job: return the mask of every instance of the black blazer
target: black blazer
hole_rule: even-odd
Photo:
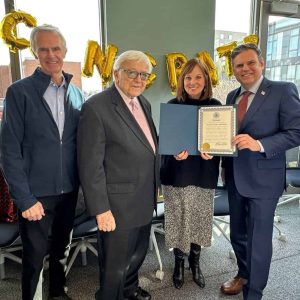
[[[147,139],[114,85],[98,94],[91,97],[83,106],[80,119],[78,133],[78,158],[79,174],[87,207],[91,215],[96,215],[111,210],[116,220],[116,225],[120,228],[131,228],[148,224],[151,220],[156,200],[158,160]],[[157,145],[157,137],[155,127],[151,117],[151,108],[149,102],[141,95],[138,98],[146,116],[156,147]]]

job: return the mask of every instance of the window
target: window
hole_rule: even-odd
[[[268,78],[275,80],[284,80],[294,82],[299,90],[300,88],[300,37],[299,39],[300,31],[300,20],[297,18],[292,18],[280,16],[272,16],[268,15],[268,42],[266,51],[267,53],[267,63],[268,71],[265,73]]]
[[[265,70],[265,75],[266,77],[271,79],[271,68],[266,67]]]
[[[2,40],[0,40],[0,54],[1,52],[0,61],[0,122],[2,117],[3,100],[5,96],[7,88],[12,82],[10,66],[10,59],[8,46],[4,44]],[[1,16],[3,16],[1,19],[5,16],[5,12],[4,1],[3,1],[1,2],[0,3],[0,12]]]
[[[81,88],[86,96],[94,93],[102,89],[100,75],[95,71],[92,78],[85,78],[81,76],[81,72],[84,60],[86,46],[88,40],[96,40],[100,45],[99,18],[99,13],[98,0],[89,0],[88,3],[81,1],[70,1],[52,0],[50,5],[45,6],[45,2],[38,0],[23,1],[21,0],[15,0],[15,9],[22,10],[30,14],[37,19],[37,24],[51,24],[58,27],[66,38],[68,51],[65,59],[64,70],[74,75],[72,82]],[[26,76],[30,75],[37,65],[37,63],[29,49],[21,50],[22,72],[22,76]],[[19,36],[29,39],[31,29],[20,23],[19,30]]]
[[[298,36],[293,36],[290,38],[289,53],[289,57],[295,57],[297,56],[298,44]]]
[[[281,79],[279,80],[287,80],[287,78],[288,66],[286,65],[282,65],[281,68]]]
[[[294,81],[295,77],[296,66],[294,65],[290,65],[288,66],[287,75],[287,80],[290,81]]]
[[[276,47],[277,45],[276,54],[276,59],[279,59],[277,60],[281,59],[282,53],[282,48],[283,36],[283,32],[281,32],[277,34],[277,42]]]
[[[298,36],[299,34],[299,28],[295,28],[297,29],[292,29],[291,32],[291,36]]]
[[[243,38],[251,33],[249,29],[251,9],[251,0],[242,0],[244,1],[236,0],[216,0],[215,33],[216,38],[215,43],[215,49],[220,46],[236,41],[239,44],[243,42]],[[225,57],[219,58],[216,51],[214,57],[216,58],[215,62],[218,72],[219,83],[214,90],[214,96],[224,102],[229,91],[230,91],[240,85],[233,76],[229,78],[226,72],[225,63]]]
[[[289,51],[290,37],[286,32],[283,36],[282,45],[282,52],[281,59],[284,59],[289,57]]]
[[[300,80],[300,65],[297,65],[296,68],[296,80]]]
[[[274,75],[273,79],[276,80],[280,80],[281,76],[281,67],[279,66],[277,67],[275,67],[274,70],[274,74],[273,77]]]
[[[275,60],[277,56],[276,53],[277,55],[277,41],[276,37],[278,36],[274,36],[274,40],[272,44],[272,51],[271,49],[272,55],[272,60]]]
[[[268,38],[268,42],[267,42],[268,44],[266,56],[266,61],[271,61],[272,59],[272,50],[271,52],[272,48],[273,40],[273,35],[270,35]]]

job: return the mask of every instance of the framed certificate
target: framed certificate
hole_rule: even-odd
[[[237,154],[236,146],[232,144],[232,138],[236,135],[237,129],[237,109],[235,105],[227,105],[223,106],[202,106],[198,111],[198,151],[203,152],[214,155],[227,156],[236,156]]]

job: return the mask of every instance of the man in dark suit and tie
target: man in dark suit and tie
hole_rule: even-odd
[[[260,51],[255,44],[243,44],[235,48],[231,55],[234,74],[236,78],[240,83],[241,87],[229,93],[226,104],[238,104],[238,111],[239,126],[238,133],[233,140],[238,149],[238,157],[227,158],[222,162],[225,169],[225,180],[229,195],[231,241],[237,259],[238,273],[234,278],[224,283],[221,287],[221,291],[225,294],[237,294],[243,290],[244,299],[255,300],[262,298],[263,290],[267,284],[272,254],[272,238],[274,213],[279,198],[282,194],[285,187],[285,151],[300,144],[300,104],[297,90],[294,84],[286,82],[274,82],[263,77],[264,62]]]
[[[156,199],[157,189],[158,159],[156,154],[157,144],[157,137],[155,127],[151,117],[151,108],[149,103],[141,94],[145,90],[146,84],[152,70],[151,62],[145,54],[139,51],[129,50],[120,55],[115,62],[113,70],[115,84],[111,87],[98,94],[93,96],[83,105],[78,132],[78,155],[79,173],[87,207],[91,215],[96,216],[98,227],[99,260],[100,270],[100,288],[96,294],[96,299],[106,300],[139,299],[149,300],[152,296],[138,285],[138,271],[144,260],[148,247],[152,217]]]

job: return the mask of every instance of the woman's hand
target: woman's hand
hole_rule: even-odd
[[[177,160],[185,160],[188,156],[189,155],[187,150],[185,150],[176,155],[174,155],[174,158]]]
[[[213,156],[208,154],[208,153],[205,152],[201,152],[200,155],[202,158],[202,159],[207,160],[209,160],[213,158]]]

